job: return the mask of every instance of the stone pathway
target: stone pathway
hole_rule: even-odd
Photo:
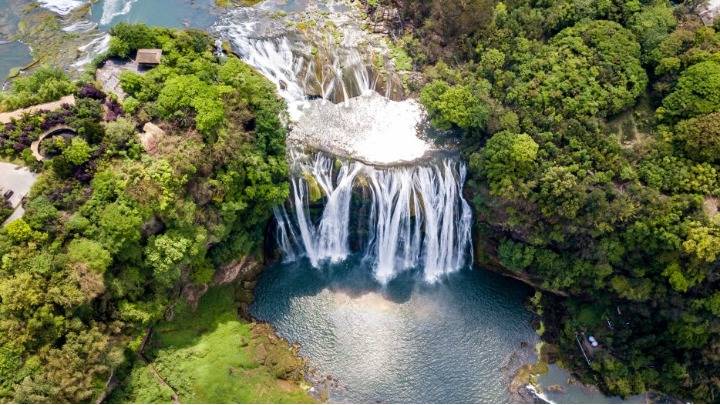
[[[7,219],[3,225],[22,216],[24,212],[21,202],[24,197],[28,194],[32,186],[37,179],[37,175],[33,173],[27,168],[4,162],[0,162],[0,188],[4,192],[10,190],[14,192],[13,196],[9,199],[10,204],[15,210],[13,214]]]
[[[75,97],[72,95],[68,95],[57,101],[41,104],[40,104],[6,113],[0,113],[0,123],[5,124],[10,123],[14,119],[20,119],[25,114],[30,114],[42,111],[54,111],[59,109],[66,104],[73,106],[75,105]]]
[[[43,133],[37,140],[32,143],[30,148],[36,160],[40,161],[44,161],[46,158],[40,154],[39,149],[40,143],[46,138],[51,135],[53,135],[57,132],[61,131],[76,132],[71,127],[64,125],[56,125]]]
[[[96,70],[96,78],[102,85],[102,89],[106,92],[113,93],[117,95],[119,101],[123,101],[126,96],[120,85],[120,75],[125,71],[129,71],[139,73],[138,64],[134,61],[124,61],[112,59],[106,61],[104,65]]]

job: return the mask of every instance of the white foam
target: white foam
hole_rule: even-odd
[[[529,384],[525,386],[536,398],[548,404],[555,404],[555,402],[551,401],[546,395],[545,393],[540,390],[538,390],[533,384]]]
[[[336,104],[321,100],[313,100],[298,119],[289,137],[291,141],[308,145],[333,153],[364,161],[373,164],[387,164],[412,161],[422,158],[433,146],[418,136],[418,124],[422,122],[424,113],[419,103],[413,100],[392,101],[374,92],[370,95],[349,99],[346,103]]]
[[[109,49],[110,40],[111,38],[109,34],[106,33],[101,36],[95,38],[85,45],[79,47],[78,50],[82,55],[77,61],[72,64],[72,66],[81,70],[86,65],[90,63],[97,56],[105,52]]]
[[[100,24],[105,25],[110,24],[113,20],[115,18],[122,15],[128,14],[132,8],[132,5],[138,0],[105,0],[103,4],[103,8],[102,15],[100,20]]]
[[[62,31],[67,32],[87,32],[92,30],[96,28],[97,24],[91,21],[85,20],[80,20],[68,26],[62,28]]]
[[[81,6],[87,2],[79,0],[37,0],[40,6],[47,9],[57,13],[61,15],[67,15],[73,10]]]

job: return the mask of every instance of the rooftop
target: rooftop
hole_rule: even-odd
[[[139,64],[153,64],[155,65],[160,64],[162,55],[162,49],[140,49],[137,51],[136,62]]]

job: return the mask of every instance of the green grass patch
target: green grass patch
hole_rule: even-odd
[[[285,341],[276,337],[268,325],[257,324],[238,319],[233,287],[213,288],[203,297],[197,310],[193,311],[188,305],[183,303],[177,307],[174,319],[169,322],[163,322],[157,326],[150,345],[145,352],[160,376],[179,396],[180,403],[309,403],[314,401],[306,392],[302,371],[305,365]],[[171,400],[172,392],[152,372],[149,366],[140,362],[133,369],[128,379],[112,399],[124,402],[167,402]]]
[[[413,63],[412,59],[402,47],[395,45],[391,45],[390,50],[390,56],[394,62],[395,66],[398,71],[409,71],[413,69]]]

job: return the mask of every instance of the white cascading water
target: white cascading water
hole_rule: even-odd
[[[105,33],[96,37],[88,43],[78,48],[78,52],[81,56],[71,65],[79,70],[83,70],[85,66],[91,62],[96,56],[106,52],[109,48],[111,38],[109,34]]]
[[[349,47],[336,47],[326,51],[328,60],[322,61],[315,59],[310,48],[301,43],[291,41],[284,31],[285,27],[277,21],[263,19],[261,10],[250,8],[237,9],[226,14],[214,28],[219,33],[230,40],[238,53],[244,61],[254,67],[277,86],[279,94],[286,100],[291,118],[296,121],[310,104],[307,95],[311,91],[324,100],[336,102],[347,102],[352,97],[371,94],[373,89],[367,65],[357,49]]]
[[[319,152],[312,161],[295,153],[289,210],[281,206],[275,210],[278,244],[286,260],[291,261],[305,255],[315,268],[327,262],[336,263],[350,256],[349,240],[351,233],[351,200],[354,186],[358,188],[359,178],[366,180],[370,193],[370,214],[359,221],[367,220],[370,235],[363,243],[364,260],[370,262],[377,280],[385,284],[403,271],[421,267],[426,282],[434,282],[444,275],[462,268],[471,262],[471,210],[462,195],[466,167],[455,159],[445,158],[433,163],[411,167],[377,168],[357,162],[343,161],[337,169],[336,159]],[[325,203],[320,218],[314,221],[310,216],[311,186],[321,191]]]
[[[57,13],[61,15],[67,15],[73,10],[82,6],[85,2],[81,0],[37,0],[38,4],[42,7]]]
[[[226,13],[213,29],[230,41],[238,54],[277,86],[279,94],[286,100],[294,127],[287,140],[291,145],[289,159],[294,173],[291,179],[291,195],[286,205],[275,208],[277,242],[285,261],[293,261],[305,256],[314,267],[340,262],[357,252],[372,268],[376,279],[384,285],[402,272],[411,269],[421,269],[426,280],[431,283],[451,272],[459,270],[471,262],[471,209],[461,194],[466,172],[464,164],[453,158],[434,159],[429,163],[418,163],[432,148],[431,144],[419,137],[417,128],[423,119],[422,108],[414,100],[392,101],[374,91],[378,75],[371,75],[371,60],[362,56],[357,43],[363,31],[351,26],[344,28],[341,43],[315,38],[309,42],[302,34],[288,32],[288,26],[295,25],[267,15],[260,4],[259,8],[244,8]],[[356,252],[351,252],[350,241],[354,234],[350,224],[367,224],[368,231]],[[351,212],[353,195],[362,187],[369,198],[365,211]],[[328,151],[309,156],[298,151],[305,148]],[[396,166],[403,162],[416,162],[411,165]],[[350,157],[344,161],[331,155]]]
[[[62,31],[70,33],[82,33],[91,31],[97,28],[97,23],[87,20],[80,20],[68,26],[62,28]]]

